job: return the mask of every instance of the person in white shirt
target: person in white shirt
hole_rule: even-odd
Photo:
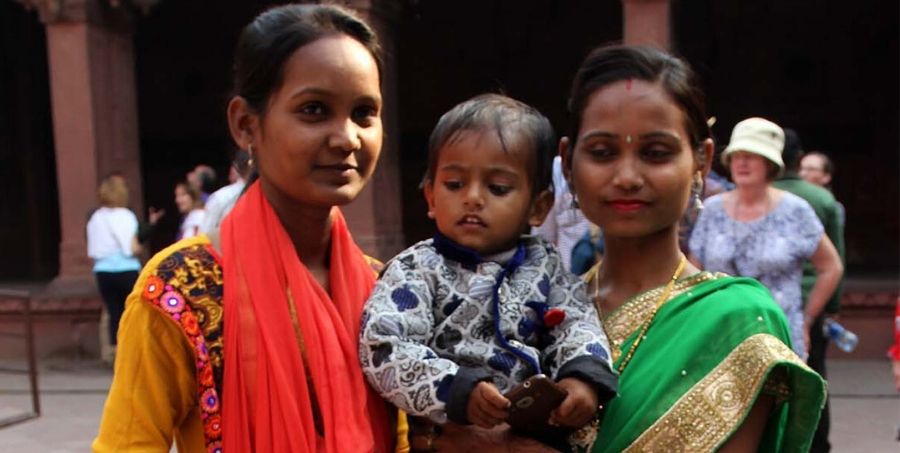
[[[91,214],[86,227],[88,256],[94,260],[93,269],[100,293],[109,315],[109,336],[111,347],[116,347],[119,321],[124,310],[125,301],[137,278],[141,265],[136,255],[140,253],[141,247],[137,239],[138,220],[134,213],[126,207],[128,203],[128,192],[125,178],[118,174],[112,174],[102,180],[98,190],[98,196],[101,206]]]
[[[185,182],[179,182],[175,188],[175,203],[178,210],[184,216],[176,240],[192,237],[202,233],[201,229],[206,216],[200,196],[196,189]]]
[[[243,191],[250,172],[249,155],[247,151],[243,150],[236,150],[231,169],[236,178],[232,183],[221,188],[210,195],[205,205],[206,215],[205,219],[201,228],[201,232],[209,234],[210,232],[218,230],[220,224],[224,218],[231,210]]]
[[[554,199],[554,205],[543,224],[532,229],[532,234],[539,235],[556,245],[563,259],[563,265],[566,270],[571,271],[572,250],[577,242],[589,232],[591,224],[573,202],[573,196],[569,189],[561,167],[561,158],[557,155],[553,161],[552,173],[553,177]]]

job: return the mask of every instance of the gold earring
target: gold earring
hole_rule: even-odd
[[[248,161],[248,166],[252,167],[254,163],[253,156],[253,149],[252,144],[253,143],[249,144],[248,145],[247,151],[249,156]]]

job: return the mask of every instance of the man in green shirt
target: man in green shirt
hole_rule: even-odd
[[[810,183],[824,188],[830,191],[830,185],[833,175],[834,169],[832,161],[826,154],[816,151],[812,151],[803,153],[800,163],[799,176],[803,179]],[[841,226],[845,225],[845,210],[840,201],[836,201],[839,212]]]
[[[844,240],[844,227],[836,200],[828,190],[803,180],[799,175],[802,148],[798,135],[791,129],[785,128],[785,143],[782,157],[785,164],[785,171],[783,176],[772,184],[776,187],[792,193],[806,200],[811,206],[822,223],[826,234],[835,246],[843,262],[845,253]],[[840,284],[828,302],[822,315],[817,318],[810,329],[810,345],[808,363],[811,368],[827,379],[825,356],[828,340],[823,334],[823,317],[837,314],[840,308],[841,289]],[[828,437],[830,421],[829,406],[827,400],[810,451],[811,452],[830,452]],[[805,305],[809,293],[816,280],[816,273],[811,263],[807,261],[804,266],[802,284],[802,297]]]

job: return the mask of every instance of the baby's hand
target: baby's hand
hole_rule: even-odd
[[[598,397],[595,391],[587,384],[576,378],[565,378],[556,383],[561,387],[568,391],[568,395],[558,408],[553,411],[549,420],[549,424],[556,426],[564,426],[578,428],[583,426],[590,422],[598,410]]]
[[[507,400],[491,382],[483,381],[477,384],[470,395],[467,405],[467,417],[470,422],[480,427],[489,429],[505,421],[508,416],[508,409],[511,403]]]

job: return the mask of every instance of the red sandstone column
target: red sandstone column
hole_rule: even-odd
[[[625,44],[634,45],[649,45],[664,49],[669,49],[671,44],[670,19],[670,0],[622,0],[623,6],[623,39]]]
[[[401,170],[399,156],[398,91],[397,80],[398,64],[396,60],[395,30],[403,3],[390,0],[351,0],[348,4],[367,20],[376,30],[380,38],[384,57],[382,88],[384,110],[382,116],[384,125],[385,141],[376,172],[367,187],[354,202],[343,209],[355,239],[364,252],[382,260],[387,260],[405,247],[402,224]]]
[[[56,156],[61,230],[60,271],[54,285],[64,287],[91,281],[91,260],[86,255],[85,227],[88,213],[97,205],[96,189],[99,179],[113,171],[122,172],[129,182],[131,206],[140,216],[143,212],[133,53],[129,13],[123,9],[111,7],[109,2],[94,0],[28,0],[22,2],[27,7],[37,9],[46,27],[52,103],[53,127]]]
[[[86,215],[91,207],[97,205],[93,189],[98,178],[97,159],[97,140],[93,112],[89,65],[88,36],[88,25],[84,23],[47,24],[47,41],[53,114],[53,124],[59,194],[61,240],[60,247],[60,271],[58,279],[75,279],[90,275],[91,263],[85,253],[86,247],[84,229]]]

